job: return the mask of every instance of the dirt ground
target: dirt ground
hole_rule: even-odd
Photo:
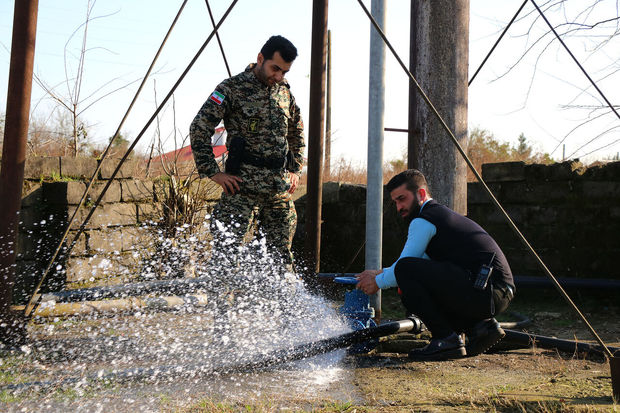
[[[356,368],[356,385],[365,396],[364,406],[373,411],[486,411],[613,411],[608,363],[600,361],[592,361],[567,357],[554,352],[528,349],[482,355],[477,357],[445,362],[430,362],[414,363],[402,358],[369,357]]]
[[[365,406],[378,411],[563,411],[620,411],[620,407],[613,402],[609,364],[601,354],[571,353],[536,347],[518,348],[505,339],[493,352],[476,357],[444,362],[410,362],[401,354],[378,353],[358,360],[355,384],[365,396]],[[526,290],[519,292],[507,313],[499,317],[501,322],[516,321],[522,316],[530,321],[522,330],[529,333],[596,344],[590,332],[556,290]],[[568,291],[571,297],[606,344],[620,348],[620,294],[614,292]],[[392,317],[401,310],[396,298],[388,295],[384,299],[385,312]],[[392,348],[402,351],[396,339],[376,349],[388,351]],[[401,347],[407,347],[406,341],[401,340]]]
[[[252,372],[195,375],[191,379],[182,374],[170,381],[155,383],[137,380],[82,383],[78,386],[30,387],[26,390],[14,391],[9,385],[59,377],[54,362],[63,361],[71,364],[73,357],[83,363],[107,363],[106,354],[97,354],[96,349],[80,354],[86,346],[79,331],[87,331],[93,321],[81,323],[77,320],[50,320],[49,324],[34,326],[32,332],[43,344],[39,354],[4,351],[0,356],[0,412],[54,411],[243,412],[300,411],[335,412],[373,412],[530,411],[543,412],[620,411],[620,406],[612,400],[609,364],[602,355],[565,352],[537,347],[515,348],[505,341],[496,352],[475,357],[443,362],[410,362],[403,353],[408,347],[424,345],[423,337],[400,335],[384,340],[376,350],[366,355],[346,355],[341,351],[309,360]],[[547,336],[593,342],[584,325],[554,290],[520,291],[510,309],[529,319],[526,331]],[[616,292],[592,293],[584,291],[569,293],[607,345],[620,347],[620,295]],[[397,296],[384,294],[384,318],[403,318]],[[181,324],[183,315],[160,313],[148,322]],[[56,338],[64,340],[62,355],[45,337],[53,324]],[[155,344],[147,341],[133,342],[127,338],[127,346]],[[515,315],[507,313],[501,321],[510,321]],[[127,325],[140,322],[127,317]],[[148,362],[148,351],[140,361]]]

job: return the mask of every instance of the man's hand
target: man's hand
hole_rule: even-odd
[[[290,187],[288,191],[289,193],[293,194],[297,187],[299,183],[300,177],[297,173],[291,172],[289,172],[290,176]]]
[[[383,271],[381,270],[366,270],[356,275],[358,282],[356,285],[356,289],[362,290],[365,294],[370,295],[374,294],[380,290],[376,282],[375,277]]]
[[[243,181],[241,178],[236,176],[221,172],[219,172],[209,178],[218,184],[222,187],[225,193],[231,195],[240,190],[239,183]]]

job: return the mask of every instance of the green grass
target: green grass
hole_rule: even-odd
[[[15,384],[24,382],[30,379],[24,371],[33,361],[31,357],[20,355],[7,355],[0,357],[0,385]]]
[[[7,390],[1,390],[0,393],[0,403],[3,403],[8,404],[20,402],[26,399],[27,397],[26,395],[22,394],[16,394]]]
[[[235,413],[239,412],[258,413],[264,413],[276,411],[299,412],[334,413],[347,413],[358,412],[358,413],[370,411],[365,407],[353,405],[351,402],[331,401],[313,402],[302,400],[293,401],[293,404],[284,409],[276,406],[270,401],[260,399],[253,403],[241,402],[218,402],[209,398],[205,398],[190,406],[175,410],[175,413]]]
[[[55,172],[52,172],[49,176],[45,176],[41,175],[40,180],[40,182],[71,182],[80,181],[82,178],[78,176],[68,176],[62,175],[62,177],[59,173]]]

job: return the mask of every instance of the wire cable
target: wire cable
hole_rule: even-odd
[[[609,107],[620,120],[620,115],[597,84],[590,76],[568,47],[552,25],[551,24],[543,12],[539,7],[534,0],[530,0],[535,7],[545,22],[561,44],[582,72],[587,78]]]
[[[219,34],[220,33],[216,31],[216,38],[223,58],[229,78],[230,77],[232,76],[227,60],[221,40]],[[205,0],[208,11],[213,27],[215,28],[216,24],[210,7],[209,0]]]
[[[70,251],[77,241],[107,191],[118,173],[121,167],[138,142],[170,98],[181,82],[195,63],[213,37],[216,32],[238,1],[239,0],[233,0],[231,4],[214,29],[197,52],[177,81],[155,111],[141,131],[128,148],[102,190],[99,196],[92,207],[67,250]],[[30,299],[25,309],[25,316],[30,315],[40,299],[40,296],[36,297],[36,294],[49,270],[44,275],[40,281],[35,292]]]
[[[611,359],[613,355],[588,321],[568,295],[548,268],[524,236],[499,202],[478,172],[458,141],[451,129],[446,123],[417,81],[397,53],[375,20],[361,0],[357,0],[360,5],[370,20],[376,31],[382,38],[398,62],[410,79],[415,85],[420,95],[434,114],[455,145],[476,178],[480,182],[492,201],[504,217],[512,229],[526,248],[527,248],[546,274],[552,281],[556,288],[573,309],[585,323],[589,330],[605,351],[605,352]]]
[[[160,54],[179,18],[188,0],[184,0],[175,17],[159,48],[156,53],[123,117],[111,139],[104,151],[101,155],[96,168],[88,184],[71,217],[56,249],[52,255],[46,268],[41,278],[35,288],[25,308],[25,316],[29,315],[29,308],[34,298],[40,289],[44,280],[45,280],[58,256],[69,233],[71,226],[84,203],[91,187],[98,176],[104,161],[114,143],[115,138],[118,136],[142,89],[150,75]],[[80,229],[69,247],[65,250],[65,254],[69,254],[82,232]]]
[[[506,33],[518,16],[528,1],[529,0],[524,0],[520,7],[515,14],[501,34],[484,59],[476,71],[468,82],[468,86],[471,84],[495,49]]]

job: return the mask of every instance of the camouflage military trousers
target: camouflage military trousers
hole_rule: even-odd
[[[253,222],[256,217],[258,236],[264,236],[269,250],[279,255],[288,271],[293,271],[293,259],[291,248],[297,222],[297,215],[291,195],[286,191],[273,194],[262,193],[249,195],[241,193],[230,195],[224,193],[215,208],[212,216],[210,228],[214,243],[214,249],[221,251],[227,251],[240,245],[253,227]]]

